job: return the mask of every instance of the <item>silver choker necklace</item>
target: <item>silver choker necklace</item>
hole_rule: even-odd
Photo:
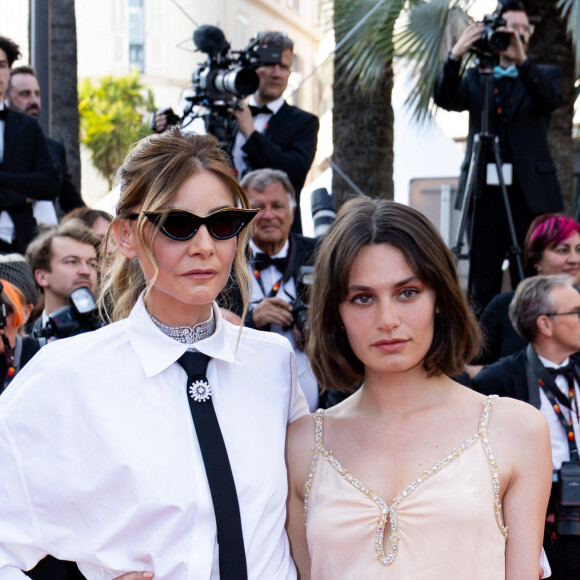
[[[210,336],[215,332],[216,324],[214,315],[212,309],[212,314],[208,320],[197,324],[192,327],[190,326],[168,326],[162,323],[149,313],[149,317],[162,332],[171,338],[181,343],[188,344],[193,344]]]

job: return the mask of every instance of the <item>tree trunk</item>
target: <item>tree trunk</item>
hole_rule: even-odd
[[[81,178],[79,135],[79,121],[77,83],[77,50],[75,8],[74,0],[50,0],[51,40],[51,95],[52,103],[49,130],[50,136],[64,143],[66,150],[68,163],[74,185],[80,190]]]
[[[552,154],[556,165],[565,205],[565,212],[572,213],[573,172],[573,143],[572,136],[574,97],[574,55],[572,45],[566,35],[565,25],[556,9],[554,0],[523,0],[531,22],[537,27],[531,39],[528,54],[535,63],[556,65],[561,68],[563,80],[563,106],[553,113],[548,137]]]
[[[362,94],[351,84],[346,83],[335,75],[334,84],[333,129],[333,163],[365,194],[372,197],[381,197],[392,199],[394,194],[393,175],[393,129],[394,117],[391,102],[391,95],[393,82],[392,67],[388,71],[378,89],[369,94]],[[333,179],[332,188],[337,197],[337,207],[341,205],[347,197],[356,192],[339,174],[337,170],[333,170]]]
[[[349,196],[359,193],[340,175],[341,171],[363,193],[372,197],[382,197],[392,199],[394,194],[393,175],[393,127],[394,119],[391,101],[393,78],[392,67],[390,63],[377,89],[363,94],[354,83],[346,82],[341,74],[347,58],[339,54],[335,55],[333,96],[333,171],[332,190],[336,197],[337,209]],[[343,16],[343,12],[349,9],[348,1],[334,0],[334,18],[337,23]],[[337,33],[335,28],[335,39],[337,46],[341,39]]]

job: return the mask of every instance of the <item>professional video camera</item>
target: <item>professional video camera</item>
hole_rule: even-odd
[[[39,337],[60,339],[90,331],[95,330],[101,326],[101,322],[97,315],[96,302],[90,290],[86,287],[80,287],[70,293],[70,305],[62,308],[52,313],[48,317],[48,324],[37,333]]]
[[[242,99],[257,91],[259,84],[259,78],[255,69],[261,66],[281,63],[281,51],[280,47],[264,45],[264,33],[260,33],[241,51],[232,51],[222,31],[214,26],[204,25],[194,31],[193,40],[197,49],[207,55],[206,61],[198,65],[192,75],[194,94],[186,98],[189,103],[180,119],[170,108],[163,111],[168,117],[171,124],[181,123],[185,125],[197,118],[202,118],[207,132],[217,137],[219,144],[227,148],[231,146],[234,132],[233,117],[230,112],[238,106],[238,99]]]
[[[504,30],[498,30],[506,27],[506,22],[500,14],[498,9],[495,13],[484,16],[483,21],[484,29],[480,38],[472,47],[472,52],[475,52],[479,58],[485,58],[499,61],[499,57],[497,53],[507,50],[511,41],[511,35]]]

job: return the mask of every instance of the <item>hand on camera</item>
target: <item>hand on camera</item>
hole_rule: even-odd
[[[484,30],[484,24],[481,22],[476,22],[469,25],[463,32],[449,53],[454,60],[460,60],[481,37]]]
[[[508,48],[504,51],[497,53],[512,64],[519,66],[525,61],[527,57],[524,45],[517,30],[505,29],[505,32],[511,35],[511,40]]]
[[[291,310],[291,305],[287,302],[279,298],[273,298],[265,298],[258,303],[252,310],[253,320],[256,328],[262,328],[269,324],[276,324],[286,328],[293,324],[293,316]]]
[[[256,130],[255,129],[253,121],[253,117],[247,102],[239,101],[238,106],[233,109],[232,114],[236,119],[239,131],[247,138],[252,133]]]

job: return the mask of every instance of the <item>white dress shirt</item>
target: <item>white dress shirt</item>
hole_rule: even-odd
[[[548,424],[550,433],[553,467],[555,470],[560,469],[562,462],[570,461],[569,447],[566,433],[551,404],[543,389],[540,387],[540,411],[544,416]],[[580,447],[580,433],[578,421],[576,413],[580,395],[578,385],[575,380],[575,401],[572,416],[573,429],[577,445]],[[557,387],[568,399],[568,383],[566,378],[562,375],[557,375],[555,382]],[[549,368],[559,368],[568,364],[569,359],[568,357],[560,366],[538,355],[538,357],[544,367]],[[561,406],[564,418],[568,421],[570,416],[570,410]]]
[[[271,331],[281,335],[289,340],[294,350],[297,362],[299,384],[308,402],[309,409],[312,413],[318,408],[319,396],[318,384],[311,367],[309,359],[306,353],[296,347],[293,329],[284,329],[281,325],[270,324]],[[253,307],[266,297],[276,282],[280,280],[282,275],[276,267],[272,265],[261,271],[260,275],[263,285],[263,290],[252,272],[250,276],[252,283],[250,302],[250,307]],[[294,278],[290,277],[278,290],[276,297],[290,303],[296,296],[296,287]],[[289,247],[288,239],[281,250],[271,258],[284,258],[288,255]],[[250,239],[250,247],[253,255],[259,252],[263,253],[254,242]]]
[[[187,400],[185,371],[176,362],[188,347],[164,335],[149,318],[141,298],[128,318],[99,330],[49,344],[40,351],[18,375],[0,398],[0,579],[23,579],[22,569],[29,569],[48,552],[58,558],[76,561],[88,580],[108,580],[128,571],[153,571],[157,580],[216,580],[216,525],[208,483]],[[294,580],[296,576],[284,528],[287,485],[284,452],[286,425],[308,411],[304,397],[297,386],[295,357],[288,342],[277,335],[244,328],[238,344],[239,328],[223,320],[215,305],[216,333],[194,345],[210,358],[207,375],[213,391],[213,401],[229,456],[239,500],[249,580]]]
[[[250,169],[246,163],[246,155],[242,149],[248,138],[242,134],[241,131],[237,131],[235,136],[234,145],[232,149],[232,157],[234,165],[238,173],[238,179],[241,179]],[[257,132],[263,134],[272,116],[278,112],[285,102],[283,96],[266,104],[272,113],[271,114],[261,113],[253,117],[254,127]],[[253,94],[248,99],[249,106],[258,106]]]

